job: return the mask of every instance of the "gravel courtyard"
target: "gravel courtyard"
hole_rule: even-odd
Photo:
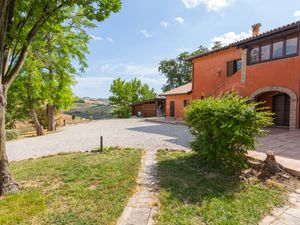
[[[81,151],[88,151],[96,148],[99,146],[101,130],[103,130],[104,142],[104,146],[109,146],[132,147],[152,150],[163,149],[188,149],[191,137],[186,127],[179,125],[163,124],[147,122],[140,119],[117,119],[115,120],[101,120],[79,125],[69,126],[58,132],[51,134],[39,137],[28,138],[20,140],[11,141],[7,142],[7,149],[8,159],[11,161],[21,160],[23,159],[39,157],[62,152]]]

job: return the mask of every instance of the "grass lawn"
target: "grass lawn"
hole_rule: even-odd
[[[192,224],[234,225],[238,224],[253,225],[258,223],[263,216],[270,212],[273,207],[284,203],[284,189],[276,186],[272,187],[265,186],[258,181],[254,182],[242,182],[235,176],[231,176],[203,165],[197,161],[196,155],[192,153],[158,151],[158,175],[160,179],[160,201],[161,207],[157,219],[158,224],[168,225],[175,224],[181,224],[185,225]]]
[[[8,195],[4,198],[0,199],[0,224],[10,225],[8,224],[80,224],[84,225],[91,224],[115,224],[122,212],[135,187],[140,165],[141,151],[130,149],[107,149],[104,154],[88,153],[81,153],[61,155],[31,160],[27,160],[11,163],[10,167],[12,175],[22,185],[23,189],[20,193]]]

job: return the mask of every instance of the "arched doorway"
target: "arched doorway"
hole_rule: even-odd
[[[170,117],[175,117],[175,102],[174,101],[170,101]]]
[[[297,98],[294,92],[289,89],[281,87],[272,86],[270,87],[266,87],[258,90],[253,93],[250,97],[256,101],[265,102],[265,106],[269,108],[274,114],[274,124],[278,126],[286,126],[290,128],[290,130],[294,130],[296,127],[296,106]]]

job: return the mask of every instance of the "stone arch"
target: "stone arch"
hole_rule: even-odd
[[[267,92],[271,92],[275,91],[284,93],[290,96],[290,127],[289,125],[290,130],[295,130],[296,128],[296,121],[297,103],[297,97],[295,93],[291,90],[287,88],[278,86],[269,86],[257,90],[251,94],[250,98],[254,101],[256,97],[262,94]]]

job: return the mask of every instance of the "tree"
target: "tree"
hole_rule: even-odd
[[[36,47],[34,51],[43,64],[43,68],[40,68],[41,72],[43,75],[43,80],[45,84],[45,90],[43,91],[44,101],[47,106],[47,116],[48,122],[47,124],[49,132],[55,130],[55,111],[62,109],[67,109],[74,103],[74,95],[71,86],[76,83],[75,76],[83,72],[87,66],[85,55],[88,53],[88,43],[90,38],[86,31],[85,27],[94,27],[94,25],[84,18],[78,16],[78,19],[68,24],[64,24],[56,31],[51,33],[49,32],[46,34],[45,41],[41,41],[40,47]],[[79,69],[76,69],[73,65],[74,60],[77,62]]]
[[[126,118],[130,117],[131,113],[131,109],[130,105],[136,103],[146,100],[152,99],[156,97],[157,96],[154,90],[155,89],[150,89],[148,85],[146,84],[143,85],[140,80],[136,79],[136,78],[128,82],[125,81],[120,78],[119,78],[115,80],[114,80],[112,85],[111,86],[110,91],[113,95],[109,97],[109,100],[111,105],[116,107],[114,111],[115,114],[120,118]]]
[[[216,50],[222,48],[223,46],[222,42],[218,41],[215,41],[213,46],[212,49],[212,50]]]
[[[22,121],[26,121],[29,117],[28,108],[24,106],[24,105],[26,101],[26,96],[27,90],[25,84],[24,86],[25,80],[25,78],[19,75],[10,88],[8,92],[7,102],[6,123],[6,128],[13,129],[15,128],[15,123],[17,120]]]
[[[11,176],[8,170],[8,162],[5,145],[5,114],[7,102],[7,92],[22,68],[26,59],[30,47],[35,40],[37,35],[45,35],[48,29],[55,29],[55,26],[76,18],[77,17],[67,17],[69,14],[75,16],[78,10],[82,10],[81,16],[86,18],[91,21],[93,20],[102,21],[109,17],[112,12],[118,12],[122,3],[118,0],[31,0],[24,1],[20,0],[2,0],[0,3],[0,195],[20,189],[18,185]]]
[[[30,48],[28,56],[19,76],[13,84],[8,93],[8,99],[12,102],[18,102],[19,108],[23,114],[19,113],[16,114],[15,104],[8,104],[7,111],[9,114],[14,116],[11,120],[26,118],[23,113],[28,113],[34,123],[37,135],[39,136],[44,134],[43,127],[47,126],[50,131],[55,130],[55,110],[66,109],[73,104],[74,96],[71,86],[75,84],[75,74],[82,73],[87,65],[85,55],[88,51],[87,44],[90,38],[83,27],[94,27],[90,22],[80,18],[70,24],[59,25],[55,32],[47,32],[45,37],[37,37],[37,39]],[[38,110],[41,117],[44,113],[45,104],[47,107],[47,113],[48,123],[41,123],[37,114]],[[72,63],[75,59],[80,67],[78,71],[75,68]]]
[[[192,53],[184,52],[182,53],[175,59],[164,60],[160,62],[158,70],[161,73],[167,78],[167,83],[163,86],[162,90],[167,91],[177,87],[188,83],[191,82],[192,78],[192,62],[185,60],[191,56],[192,56],[204,53],[208,51],[208,49],[202,46],[200,46],[196,51]]]
[[[197,50],[191,53],[190,56],[200,55],[201,54],[205,53],[209,51],[209,49],[201,45],[202,46],[199,46]]]

